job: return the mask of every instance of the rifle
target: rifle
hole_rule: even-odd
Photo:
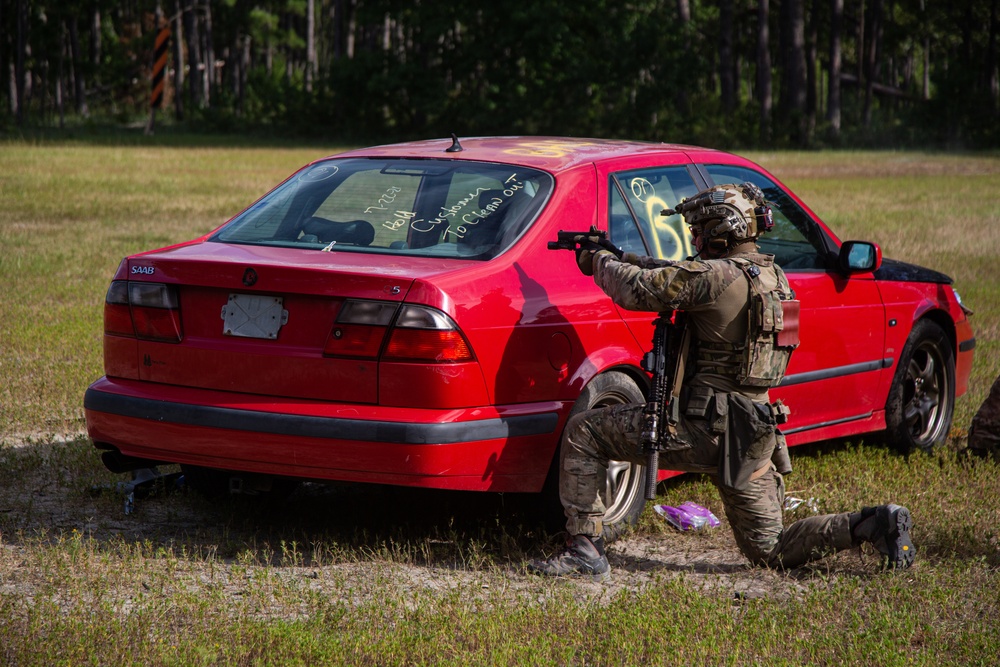
[[[646,456],[646,500],[655,500],[658,477],[658,466],[659,452],[666,449],[663,442],[665,430],[669,432],[671,426],[675,426],[679,420],[679,398],[673,388],[680,386],[669,374],[681,372],[677,363],[683,352],[683,338],[685,330],[684,312],[675,310],[671,312],[660,312],[654,321],[652,348],[642,359],[642,368],[653,375],[649,400],[645,405],[643,430],[640,437],[641,453]]]
[[[581,246],[581,241],[589,237],[596,237],[598,240],[606,238],[607,234],[604,230],[599,230],[595,227],[591,227],[589,231],[569,231],[559,230],[557,237],[558,241],[549,241],[547,245],[549,250],[566,250],[577,251]]]

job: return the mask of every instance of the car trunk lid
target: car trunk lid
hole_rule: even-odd
[[[139,339],[137,361],[139,379],[182,386],[275,396],[358,403],[378,403],[378,367],[376,358],[332,357],[324,353],[338,315],[347,299],[400,303],[414,280],[395,258],[210,243],[200,243],[132,257],[127,268],[129,280],[172,285],[176,289],[182,333],[180,343]]]

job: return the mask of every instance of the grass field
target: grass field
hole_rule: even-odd
[[[523,560],[553,547],[547,537],[518,522],[520,499],[382,489],[314,488],[278,508],[207,503],[185,493],[140,500],[135,514],[124,516],[121,496],[107,489],[123,479],[106,472],[82,433],[82,392],[101,372],[101,306],[111,274],[126,254],[195,237],[215,227],[306,161],[338,149],[176,144],[7,141],[0,143],[0,568],[0,664],[735,664],[994,664],[1000,652],[1000,469],[995,462],[969,461],[957,454],[973,415],[1000,371],[1000,156],[880,152],[764,153],[750,155],[796,191],[841,237],[878,241],[887,255],[947,272],[975,314],[976,358],[969,393],[958,401],[950,446],[930,456],[898,457],[876,442],[829,443],[796,451],[788,491],[832,513],[896,499],[912,508],[919,562],[903,573],[878,573],[871,553],[847,552],[790,574],[746,569],[726,526],[706,536],[669,533],[650,510],[637,533],[612,548],[613,586],[543,581],[524,574]],[[690,476],[663,485],[661,502],[701,501],[722,516],[716,492],[705,480]],[[810,511],[804,506],[788,515],[790,521]]]

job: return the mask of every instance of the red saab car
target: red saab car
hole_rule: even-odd
[[[84,398],[88,431],[110,469],[120,471],[162,463],[180,463],[192,485],[204,491],[267,489],[273,480],[333,480],[496,492],[541,492],[551,476],[562,430],[570,413],[599,405],[643,401],[650,382],[639,361],[651,343],[653,313],[622,311],[577,269],[572,253],[546,249],[559,230],[585,230],[594,224],[625,250],[676,260],[691,255],[691,240],[680,216],[662,217],[660,212],[712,184],[752,181],[773,201],[775,229],[761,240],[762,249],[777,256],[801,302],[801,339],[782,385],[773,391],[793,412],[784,429],[790,445],[883,430],[901,449],[930,449],[948,435],[956,396],[966,391],[975,340],[966,311],[945,274],[883,258],[877,245],[839,240],[810,209],[768,172],[742,157],[698,147],[618,141],[509,137],[425,141],[351,151],[309,164],[220,228],[197,240],[128,257],[122,262],[107,292],[104,316],[104,376],[91,385]],[[622,463],[608,471],[608,524],[635,520],[644,505],[641,467]]]

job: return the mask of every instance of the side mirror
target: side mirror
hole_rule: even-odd
[[[877,271],[883,261],[881,249],[877,244],[861,241],[846,241],[841,246],[838,258],[838,268],[845,274]]]

